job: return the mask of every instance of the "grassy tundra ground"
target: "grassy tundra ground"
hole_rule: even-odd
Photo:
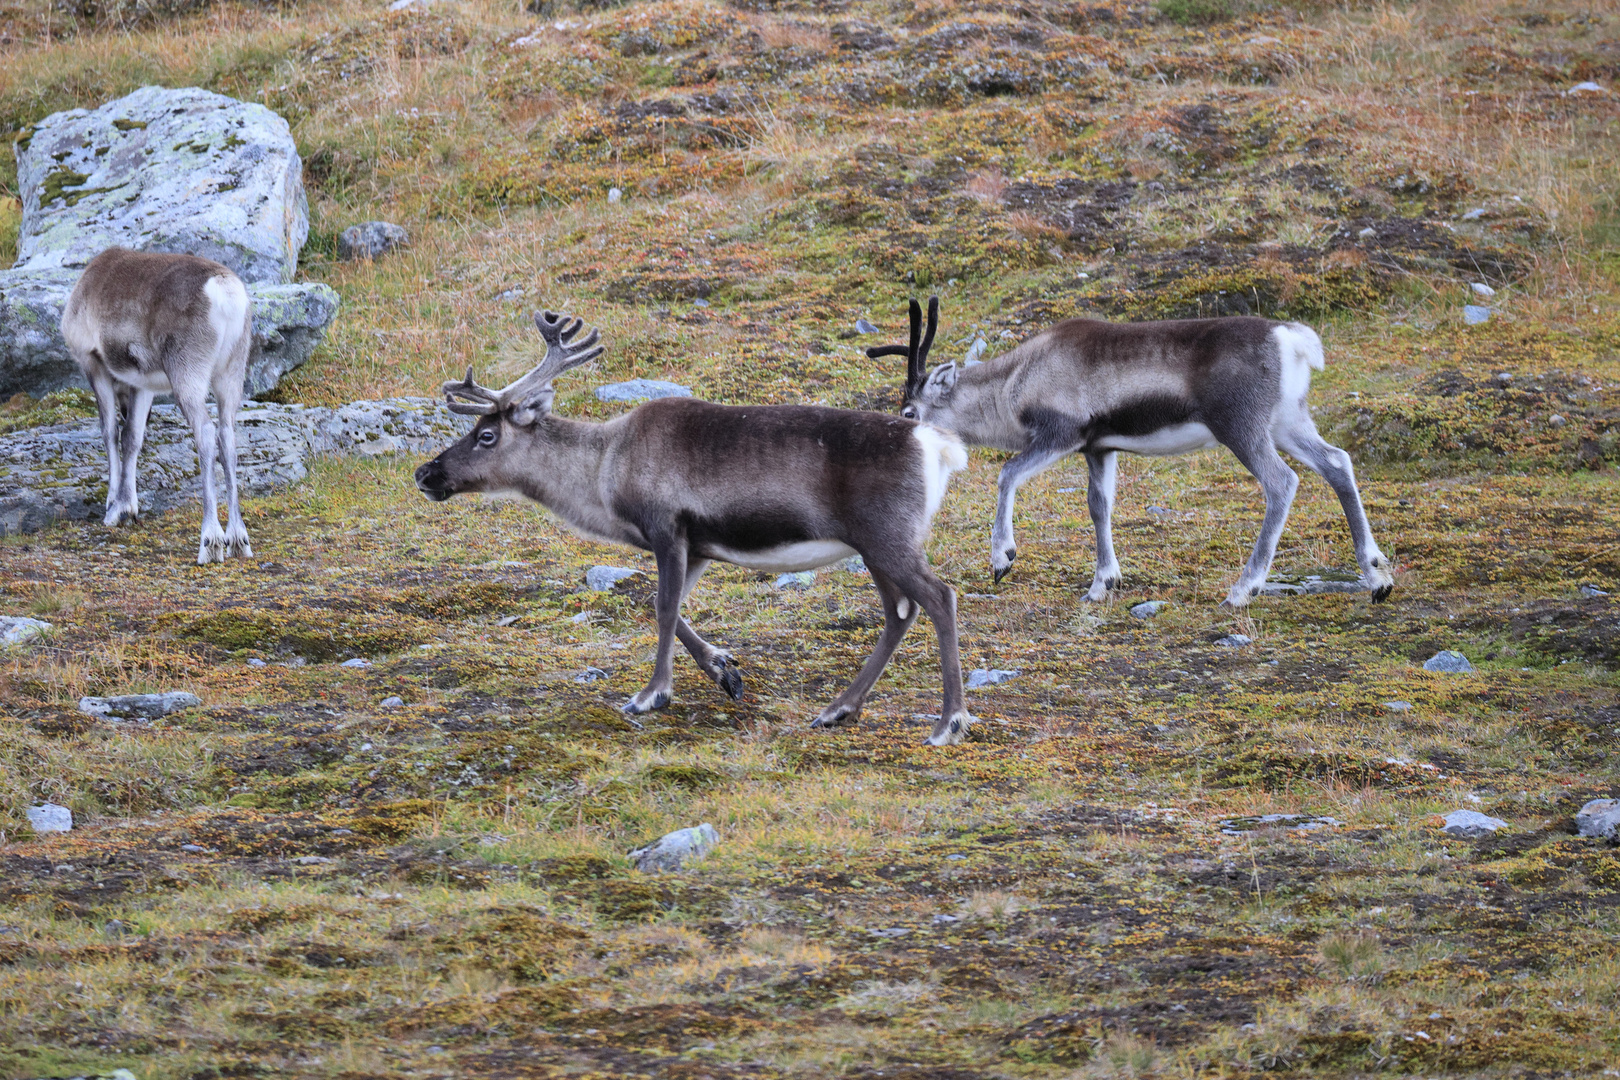
[[[943,359],[979,332],[997,348],[1065,315],[1288,314],[1321,327],[1331,360],[1313,390],[1321,428],[1355,454],[1375,532],[1402,569],[1389,604],[1341,595],[1264,599],[1240,617],[1216,610],[1261,517],[1257,487],[1226,454],[1124,463],[1116,528],[1127,581],[1114,605],[1077,603],[1092,571],[1081,467],[1067,462],[1025,489],[1016,572],[992,589],[986,551],[996,457],[978,453],[941,510],[931,555],[959,592],[965,663],[1022,672],[969,698],[982,722],[957,749],[920,748],[939,694],[928,627],[911,634],[857,727],[826,735],[803,728],[870,649],[880,615],[865,577],[826,571],[802,592],[721,567],[695,593],[692,620],[740,654],[749,694],[728,702],[682,658],[675,705],[636,732],[614,710],[650,670],[649,576],[607,594],[583,591],[586,566],[651,561],[577,539],[514,503],[426,504],[410,490],[411,461],[332,461],[303,487],[246,506],[257,559],[199,570],[190,511],[114,532],[88,524],[0,542],[4,610],[56,624],[45,645],[0,657],[0,1074],[23,1078],[127,1067],[141,1077],[898,1076],[1620,1075],[1620,850],[1571,836],[1570,813],[1591,797],[1620,794],[1619,609],[1579,586],[1620,587],[1618,95],[1608,92],[1620,67],[1620,12],[1597,4],[1025,3],[642,2],[601,10],[446,2],[414,7],[0,0],[0,131],[158,81],[262,100],[289,117],[307,162],[314,230],[302,271],[345,297],[330,342],[280,393],[309,403],[423,392],[472,363],[488,383],[531,358],[530,308],[571,308],[604,328],[608,355],[562,385],[561,412],[605,417],[588,386],[633,375],[674,377],[715,399],[893,407],[899,372],[864,361],[849,327],[862,315],[898,336],[906,296],[944,295]],[[1284,576],[1354,566],[1341,517],[1324,483],[1307,474],[1277,561]],[[191,689],[205,707],[149,726],[100,722],[75,712],[79,694]],[[698,870],[650,878],[623,854],[664,830],[712,821],[723,842]],[[412,248],[371,265],[334,262],[337,232],[377,216],[409,226]],[[1448,839],[1434,816],[1465,806],[1509,821],[1488,840]],[[72,835],[30,837],[21,810],[42,797],[74,808]],[[87,410],[83,396],[6,405],[6,428]],[[0,160],[0,261],[15,245],[15,174]],[[1418,664],[1442,647],[1468,654],[1474,675],[1428,675]],[[1339,825],[1306,831],[1237,820],[1275,813],[1332,817]],[[1489,324],[1461,323],[1474,281],[1497,289]],[[1148,597],[1170,605],[1148,623],[1125,612]]]

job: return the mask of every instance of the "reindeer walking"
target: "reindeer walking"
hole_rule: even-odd
[[[473,431],[416,470],[417,487],[434,502],[465,492],[516,493],[542,504],[583,535],[651,551],[656,559],[658,648],[651,680],[622,707],[631,716],[664,707],[672,700],[674,644],[678,638],[705,674],[734,699],[744,689],[732,654],[703,640],[680,613],[681,604],[713,560],[776,573],[812,569],[859,553],[867,564],[883,605],[885,622],[876,647],[853,682],[822,711],[811,726],[828,727],[854,720],[919,609],[927,612],[938,635],[944,703],[928,745],[959,743],[971,719],[964,706],[953,591],[930,571],[923,548],[951,474],[966,466],[966,453],[954,436],[923,423],[871,413],[802,406],[726,406],[685,398],[656,399],[603,424],[568,420],[552,414],[554,377],[601,354],[597,330],[577,339],[583,320],[547,313],[534,318],[548,350],[540,365],[501,391],[466,380],[442,386],[453,411],[479,417]]]
[[[1122,580],[1110,533],[1118,452],[1168,456],[1223,445],[1261,482],[1267,509],[1252,554],[1222,606],[1245,607],[1265,583],[1299,480],[1277,452],[1280,448],[1322,476],[1336,492],[1348,523],[1363,579],[1375,603],[1386,599],[1395,584],[1389,561],[1375,542],[1361,502],[1349,454],[1320,438],[1305,402],[1312,372],[1325,366],[1321,340],[1309,326],[1250,317],[1132,323],[1079,319],[1065,320],[991,361],[961,369],[952,361],[927,369],[926,360],[938,326],[939,297],[930,298],[925,334],[919,303],[910,301],[910,345],[867,349],[869,357],[907,356],[902,416],[949,429],[968,443],[1015,452],[1000,471],[998,500],[991,540],[991,567],[997,583],[1009,572],[1017,551],[1013,531],[1014,497],[1022,484],[1073,452],[1085,455],[1089,473],[1088,506],[1096,534],[1097,566],[1086,600],[1102,601]]]
[[[227,556],[252,557],[251,543],[239,507],[235,429],[251,343],[251,303],[241,279],[220,263],[193,255],[137,252],[113,247],[92,258],[70,294],[60,323],[63,337],[94,392],[109,460],[109,482],[105,525],[115,526],[138,519],[137,464],[153,399],[157,393],[172,392],[196,439],[204,513],[197,563],[223,562]],[[214,473],[215,454],[223,467],[228,519],[225,530],[219,525]],[[211,389],[218,409],[218,423],[209,416],[206,401]]]

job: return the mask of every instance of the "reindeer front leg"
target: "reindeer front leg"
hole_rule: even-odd
[[[655,611],[658,628],[658,645],[653,675],[647,686],[622,706],[622,711],[630,715],[637,715],[665,707],[671,701],[673,686],[673,656],[680,616],[680,605],[687,587],[687,569],[688,553],[686,539],[682,537],[658,541],[655,548],[658,576]]]
[[[676,634],[703,672],[734,700],[741,698],[744,686],[733,656],[728,650],[716,647],[701,637],[682,615],[676,619]],[[682,596],[682,603],[712,561],[710,559],[689,559]]]
[[[998,500],[991,542],[991,562],[995,582],[999,583],[1010,570],[1017,551],[1013,533],[1013,515],[1016,492],[1023,484],[1069,454],[1075,445],[1068,441],[1058,443],[1038,438],[1031,447],[1009,459],[1000,472],[998,484]]]

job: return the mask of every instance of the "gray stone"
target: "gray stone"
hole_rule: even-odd
[[[862,335],[880,333],[879,329],[864,318],[858,318],[854,327],[857,333]]]
[[[38,397],[65,388],[88,388],[88,384],[69,352],[60,331],[61,312],[81,270],[48,268],[0,270],[0,397],[24,392]],[[338,293],[323,283],[247,283],[253,310],[252,327],[253,343],[243,390],[250,399],[273,389],[285,375],[303,364],[318,346],[339,307]]]
[[[589,666],[574,676],[573,681],[577,683],[589,684],[609,677],[608,673],[602,669],[593,666]]]
[[[1474,810],[1460,809],[1445,815],[1443,831],[1449,835],[1471,839],[1492,834],[1498,830],[1507,827],[1507,821],[1486,815]]]
[[[675,397],[689,397],[693,394],[688,387],[665,381],[639,378],[598,387],[595,392],[598,400],[606,402],[624,402]]]
[[[385,221],[371,221],[348,227],[340,234],[338,242],[338,258],[343,261],[368,260],[377,258],[396,247],[408,243],[408,231],[402,227]]]
[[[389,696],[379,702],[379,708],[397,708],[402,707],[406,704],[400,696]]]
[[[622,201],[623,193],[621,189],[614,187],[609,189],[607,200],[610,203],[616,204]]]
[[[1239,633],[1224,635],[1214,643],[1218,646],[1239,649],[1252,644],[1252,637]]]
[[[1478,305],[1465,305],[1463,309],[1464,322],[1469,325],[1478,325],[1486,322],[1491,318],[1492,309]]]
[[[53,628],[53,624],[29,617],[11,616],[0,616],[0,643],[9,646],[21,645],[45,633]]]
[[[1496,290],[1485,283],[1479,282],[1474,282],[1469,284],[1471,291],[1477,296],[1488,299],[1492,297],[1496,294]]]
[[[634,575],[639,572],[629,568],[598,565],[587,569],[585,576],[587,586],[594,591],[611,591],[617,583]]]
[[[972,670],[965,683],[966,689],[975,689],[998,684],[1011,680],[1021,674],[1021,669],[993,669],[980,668]]]
[[[1423,663],[1423,669],[1430,672],[1451,673],[1469,673],[1475,670],[1473,666],[1462,653],[1451,650],[1443,650]]]
[[[1620,843],[1620,799],[1597,799],[1587,802],[1576,814],[1574,820],[1578,834],[1584,837],[1602,838]]]
[[[816,575],[814,571],[800,571],[780,574],[773,582],[773,586],[778,589],[802,590],[811,587],[814,583]]]
[[[1332,816],[1276,813],[1227,819],[1219,823],[1224,834],[1234,836],[1262,829],[1283,829],[1305,831],[1339,827],[1343,823]]]
[[[180,846],[180,850],[183,852],[196,854],[207,853],[208,849],[201,845],[189,843]]]
[[[1591,585],[1582,585],[1579,590],[1580,595],[1584,598],[1594,598],[1605,597],[1610,594],[1606,591]]]
[[[835,569],[853,573],[869,573],[868,568],[861,555],[855,554],[835,564]]]
[[[112,719],[154,719],[202,705],[200,698],[188,692],[175,691],[159,694],[145,694],[108,697],[81,697],[78,703],[78,710],[89,715]]]
[[[1376,230],[1369,226],[1362,229],[1357,234],[1359,239],[1364,240],[1373,239],[1376,235]]]
[[[988,344],[983,337],[976,337],[965,354],[964,361],[964,366],[972,365],[980,362],[983,355],[988,350]]]
[[[1482,207],[1476,207],[1461,215],[1461,220],[1466,221],[1473,221],[1478,220],[1484,217],[1487,211]]]
[[[704,823],[697,826],[668,833],[653,844],[629,852],[637,868],[645,872],[674,871],[691,861],[700,858],[718,843],[718,835],[712,824]]]
[[[171,89],[150,85],[92,111],[77,109],[53,114],[18,134],[18,182],[24,204],[15,269],[82,268],[94,255],[114,244],[138,250],[186,252],[216,259],[253,284],[290,282],[308,232],[307,202],[302,182],[302,164],[286,121],[262,105],[243,102],[197,88]]]
[[[1557,428],[1565,426],[1567,422],[1563,416],[1558,414],[1552,414],[1548,419],[1548,424],[1553,427]]]
[[[70,808],[47,802],[40,805],[27,807],[26,812],[28,820],[37,833],[70,831],[72,827],[72,816]]]
[[[331,858],[314,855],[306,855],[293,858],[292,862],[299,865],[317,865],[328,864],[333,861]]]
[[[1154,600],[1141,603],[1129,608],[1129,614],[1138,619],[1145,620],[1156,616],[1167,606],[1167,602]]]
[[[1607,92],[1606,88],[1595,82],[1591,81],[1583,81],[1572,86],[1568,92],[1570,94],[1601,94]]]
[[[1260,591],[1261,596],[1273,596],[1304,595],[1306,591],[1304,586],[1294,583],[1269,581],[1262,584]]]
[[[1411,711],[1413,707],[1412,703],[1402,700],[1392,700],[1384,703],[1384,707],[1388,712],[1401,713]]]
[[[340,666],[346,668],[363,669],[372,666],[370,661],[363,658],[352,658],[342,662]]]
[[[371,456],[400,452],[419,453],[438,450],[470,429],[469,419],[451,414],[442,402],[419,397],[357,402],[335,408],[248,402],[237,415],[238,479],[245,494],[256,495],[303,481],[311,458],[328,454]],[[93,417],[0,436],[0,535],[34,531],[55,520],[100,518],[104,511],[107,466],[99,425]],[[190,430],[174,405],[153,407],[138,472],[142,512],[163,511],[199,497],[200,490],[197,459]]]

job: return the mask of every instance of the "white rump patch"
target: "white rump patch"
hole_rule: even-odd
[[[943,499],[950,476],[955,472],[966,468],[968,461],[966,450],[956,436],[944,430],[925,424],[917,424],[912,433],[923,449],[923,478],[925,485],[925,511],[922,522],[923,532],[926,532]]]
[[[751,551],[742,551],[710,544],[704,549],[703,555],[754,570],[781,573],[789,573],[816,569],[858,554],[853,548],[834,540],[816,540],[799,542]]]
[[[1109,435],[1092,444],[1091,448],[1123,451],[1148,456],[1171,456],[1214,447],[1219,444],[1205,424],[1190,422],[1166,427],[1144,436]]]
[[[209,321],[216,335],[216,370],[232,353],[245,329],[249,308],[249,300],[245,288],[238,278],[214,276],[205,283],[203,290],[210,302]]]
[[[1271,332],[1280,354],[1280,374],[1279,397],[1273,417],[1273,425],[1289,426],[1288,419],[1303,413],[1308,416],[1305,400],[1310,385],[1311,371],[1324,369],[1325,358],[1321,340],[1314,330],[1300,323],[1288,323],[1274,326]]]

